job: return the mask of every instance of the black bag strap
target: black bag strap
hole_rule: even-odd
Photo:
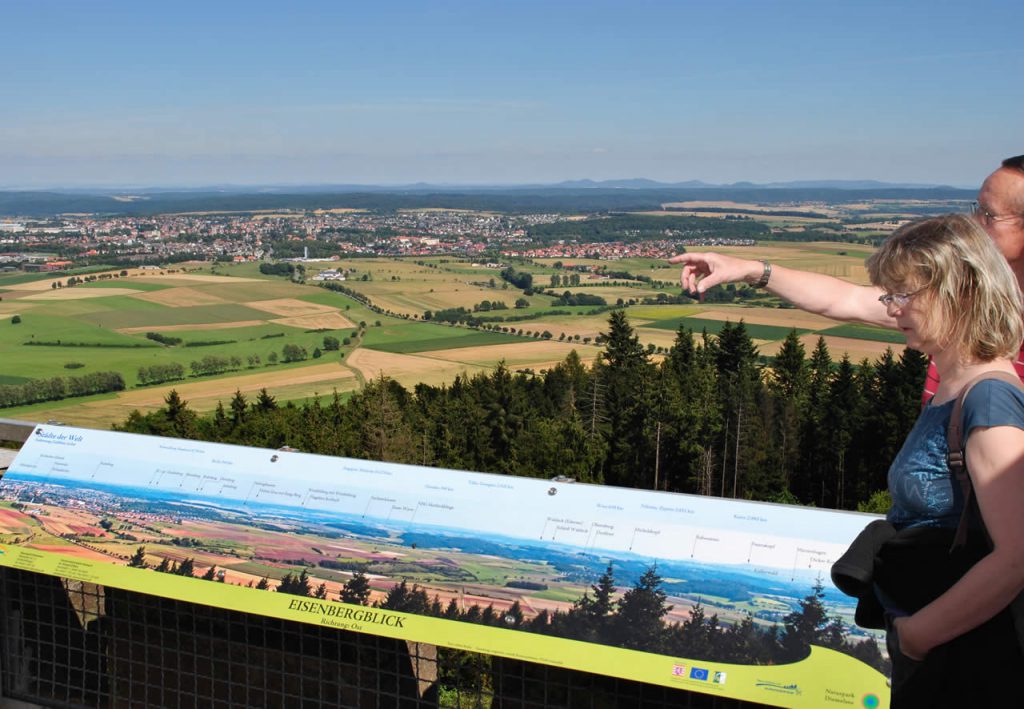
[[[968,518],[971,507],[973,489],[965,458],[962,433],[962,411],[964,400],[973,386],[984,379],[998,379],[1008,382],[1024,392],[1024,385],[1019,377],[1007,372],[1000,371],[984,373],[968,382],[958,395],[947,431],[947,441],[948,447],[947,462],[960,483],[964,499],[964,506],[950,552],[966,544]],[[1020,646],[1024,649],[1024,591],[1011,602],[1009,607]],[[981,523],[988,546],[993,546],[979,509],[978,518]]]
[[[964,502],[964,506],[951,549],[962,547],[966,541],[969,511],[971,505],[973,488],[966,462],[963,441],[963,431],[962,410],[965,399],[972,388],[978,383],[987,379],[996,379],[1008,382],[1024,392],[1024,385],[1018,375],[1004,371],[990,371],[981,374],[968,382],[959,393],[955,402],[947,430],[947,462],[950,469],[960,484]]]

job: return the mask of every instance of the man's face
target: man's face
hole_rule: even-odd
[[[1007,260],[1020,275],[1020,268],[1024,268],[1024,172],[1017,170],[1003,167],[991,174],[984,182],[978,195],[978,201],[981,212],[978,218],[979,223],[991,237]],[[986,218],[986,212],[997,218]]]

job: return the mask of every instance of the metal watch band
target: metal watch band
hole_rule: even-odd
[[[772,271],[772,265],[766,260],[762,260],[763,267],[763,271],[759,280],[753,284],[753,288],[762,288],[766,287],[770,279]]]

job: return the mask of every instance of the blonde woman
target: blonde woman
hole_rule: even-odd
[[[1024,316],[1018,281],[990,238],[973,219],[957,214],[916,222],[897,230],[867,262],[872,283],[884,293],[878,298],[912,347],[931,356],[941,377],[936,395],[929,401],[890,468],[888,480],[894,503],[887,517],[900,533],[898,542],[883,548],[875,578],[876,593],[891,621],[889,645],[893,661],[893,707],[926,706],[1024,706],[1024,685],[1017,675],[1024,665],[1009,606],[1024,588],[1024,393],[1011,382],[986,378],[971,389],[963,406],[963,440],[974,496],[969,504],[967,544],[951,552],[950,543],[964,508],[964,497],[947,464],[946,432],[955,402],[963,386],[985,372],[1015,373],[1012,362],[1024,337]]]

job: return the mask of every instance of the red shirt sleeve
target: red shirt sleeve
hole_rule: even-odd
[[[922,394],[922,408],[926,403],[936,392],[939,384],[940,378],[933,361],[929,360],[929,365]],[[1013,363],[1015,370],[1024,383],[1024,344],[1023,342],[1017,357]]]

